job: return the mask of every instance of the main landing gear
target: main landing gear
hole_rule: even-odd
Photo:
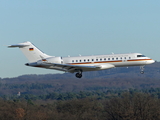
[[[140,66],[141,71],[139,72],[142,74],[144,74],[144,66]]]
[[[78,78],[81,78],[82,76],[82,71],[78,71],[80,72],[76,73],[76,75],[74,75]]]

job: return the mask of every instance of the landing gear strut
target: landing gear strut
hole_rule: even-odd
[[[144,66],[140,66],[141,71],[139,72],[142,74],[144,74]]]
[[[78,71],[80,72],[76,73],[76,75],[74,75],[78,78],[81,78],[82,76],[82,71]]]

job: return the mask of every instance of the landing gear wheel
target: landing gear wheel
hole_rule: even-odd
[[[142,74],[144,74],[144,66],[140,66],[141,71],[139,72]]]
[[[76,77],[79,78],[83,77],[82,76],[82,74],[76,73]]]

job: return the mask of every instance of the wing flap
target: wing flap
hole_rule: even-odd
[[[80,68],[99,68],[99,66],[90,66],[80,65],[76,65],[64,64],[52,63],[46,62],[41,63],[44,64],[51,65],[56,67],[69,68],[67,67],[71,68],[69,67]]]
[[[87,71],[100,70],[114,68],[115,66],[111,64],[106,63],[108,64],[93,65],[92,66],[90,65],[91,66],[87,65],[89,66],[83,65],[75,65],[65,64],[51,63],[47,62],[43,62],[42,64],[41,62],[41,65],[45,65],[55,67],[61,68],[63,70],[69,72],[74,72],[79,69],[81,69],[83,71]]]

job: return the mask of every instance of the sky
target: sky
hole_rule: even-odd
[[[0,68],[0,78],[15,77],[28,74],[47,74],[62,73],[54,70],[49,70],[38,68],[28,67],[23,64],[29,62],[18,48],[7,48],[7,45],[21,43],[26,41],[30,41],[47,54],[55,56],[60,56],[65,57],[69,55],[71,56],[86,55],[95,55],[117,53],[141,53],[155,60],[160,61],[160,53],[159,55],[160,47],[160,1],[158,0],[151,1],[151,0],[89,0],[24,0],[0,0],[0,53],[1,57]]]

